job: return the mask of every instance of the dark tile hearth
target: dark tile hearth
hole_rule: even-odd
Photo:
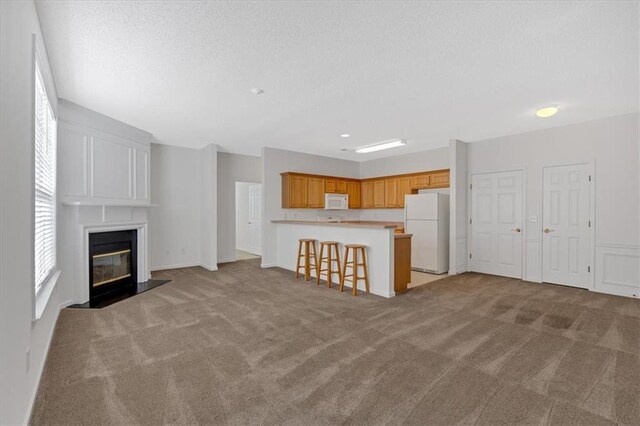
[[[276,268],[262,269],[258,259],[222,265],[216,273],[197,267],[158,272],[153,277],[171,279],[171,283],[103,309],[64,309],[60,313],[31,418],[31,424],[162,424],[359,425],[546,424],[577,425],[640,424],[640,301],[569,288],[472,273],[449,277],[414,288],[391,300],[364,294],[357,297],[293,278],[294,273]]]
[[[171,281],[166,279],[152,279],[142,283],[138,283],[135,290],[123,290],[106,295],[93,301],[87,302],[83,304],[78,304],[70,305],[69,308],[100,309],[145,292],[154,288],[158,287]]]

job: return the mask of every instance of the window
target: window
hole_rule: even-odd
[[[34,113],[35,123],[34,130],[35,175],[34,246],[35,285],[35,293],[38,294],[53,272],[56,266],[56,143],[57,137],[55,116],[48,98],[40,69],[36,60],[35,71],[35,104]]]

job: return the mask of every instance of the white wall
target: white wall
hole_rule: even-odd
[[[2,89],[0,108],[0,213],[0,340],[0,424],[23,424],[27,423],[52,334],[60,308],[64,301],[63,291],[64,271],[52,292],[47,305],[39,320],[32,322],[34,296],[33,259],[33,118],[32,34],[35,34],[50,99],[56,109],[57,97],[50,74],[45,48],[35,7],[32,1],[17,2],[0,2],[0,85]]]
[[[276,227],[270,221],[277,219],[290,219],[315,220],[319,215],[336,214],[326,212],[322,210],[304,209],[281,209],[281,178],[280,173],[289,171],[336,176],[355,177],[359,176],[359,163],[357,162],[270,148],[264,148],[262,152],[263,170],[263,244],[262,263],[263,267],[276,266]],[[355,219],[359,217],[357,211],[351,210],[338,213],[345,219]]]
[[[218,196],[218,232],[217,239],[218,261],[220,263],[235,261],[236,237],[236,210],[235,199],[236,182],[245,182],[262,183],[262,161],[260,157],[219,152],[217,161],[218,167],[218,180],[217,184]]]
[[[467,226],[468,222],[467,191],[468,186],[467,177],[468,153],[467,144],[457,140],[450,140],[450,147],[450,246],[450,274],[458,274],[467,271]]]
[[[639,275],[636,262],[640,261],[640,250],[638,240],[638,201],[639,188],[638,177],[638,114],[630,114],[545,130],[475,142],[468,145],[468,166],[470,174],[526,168],[526,207],[525,216],[542,216],[542,170],[543,166],[595,161],[595,232],[596,256],[593,268],[596,278],[595,289],[627,295],[638,294]],[[541,281],[541,221],[534,223],[526,222],[525,232],[525,278],[532,281]],[[608,266],[606,275],[604,269],[606,261]]]
[[[151,200],[153,205],[150,210],[149,220],[150,236],[150,258],[151,270],[167,269],[199,265],[209,270],[217,270],[216,234],[217,230],[217,145],[209,145],[201,149],[182,148],[156,144],[151,144]]]
[[[359,176],[363,179],[382,176],[410,173],[449,168],[449,147],[441,148],[423,151],[367,161],[360,162],[360,171]]]
[[[200,150],[156,144],[151,144],[151,201],[154,205],[149,211],[149,253],[151,269],[155,270],[200,265],[200,259]]]
[[[242,182],[236,182],[235,201],[236,220],[235,221],[235,248],[244,251],[250,251],[250,240],[249,223],[249,188],[252,183]]]

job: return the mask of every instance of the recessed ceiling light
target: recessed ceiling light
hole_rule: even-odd
[[[376,144],[356,149],[355,153],[369,153],[389,149],[406,145],[408,143],[401,139],[395,139]]]
[[[259,95],[264,93],[264,90],[259,88],[252,88],[251,91],[254,95]]]
[[[548,106],[550,107],[545,107],[537,110],[535,115],[541,118],[546,118],[550,117],[554,115],[558,112],[558,108],[554,106]]]
[[[340,137],[345,138],[351,137],[350,136],[350,134],[344,133],[340,135]]]

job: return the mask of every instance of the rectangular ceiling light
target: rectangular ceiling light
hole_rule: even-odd
[[[377,144],[359,148],[354,151],[357,153],[369,153],[388,149],[403,146],[407,144],[405,140],[399,139],[394,139]]]

